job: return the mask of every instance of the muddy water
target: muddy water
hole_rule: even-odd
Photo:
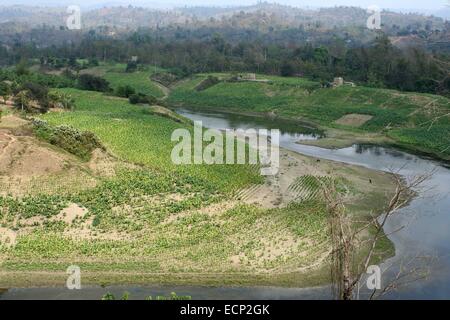
[[[205,127],[220,129],[232,128],[239,129],[256,128],[281,129],[280,145],[284,148],[306,155],[363,166],[374,169],[386,171],[393,169],[400,169],[400,173],[407,177],[434,170],[435,173],[420,192],[420,196],[416,198],[397,216],[391,219],[385,229],[388,234],[404,226],[401,230],[389,236],[396,249],[395,256],[383,263],[383,283],[386,284],[396,275],[400,265],[409,270],[416,267],[422,267],[425,263],[429,268],[430,274],[427,278],[416,281],[386,296],[387,298],[400,299],[408,298],[417,299],[450,299],[450,168],[439,162],[383,147],[358,145],[347,148],[332,150],[298,144],[299,140],[319,138],[322,134],[316,130],[288,122],[220,113],[200,112],[179,109],[178,113],[193,120],[202,121]],[[147,296],[167,295],[174,291],[179,295],[189,295],[196,299],[326,299],[331,297],[329,287],[300,289],[264,287],[230,288],[226,287],[207,288],[201,287],[154,287],[111,287],[107,288],[93,287],[75,291],[59,288],[11,289],[0,295],[0,299],[97,299],[107,292],[112,292],[118,297],[125,291],[130,292],[132,298],[141,299]]]

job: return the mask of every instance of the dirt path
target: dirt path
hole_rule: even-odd
[[[8,135],[10,134],[0,132],[0,146],[2,142],[6,142],[6,144],[2,149],[0,155],[0,159],[4,156],[13,143],[17,142],[17,140],[14,136]],[[2,141],[3,137],[9,138],[8,139],[7,141]]]

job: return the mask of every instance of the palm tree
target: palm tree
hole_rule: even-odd
[[[65,93],[61,93],[60,97],[60,101],[64,109],[68,109],[72,110],[74,106],[74,100],[70,94]]]
[[[73,110],[74,100],[70,94],[53,91],[48,94],[49,98],[51,102],[54,106],[59,106],[64,109],[68,109]]]

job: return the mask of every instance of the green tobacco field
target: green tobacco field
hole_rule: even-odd
[[[108,81],[112,89],[116,89],[120,86],[124,86],[128,85],[134,88],[137,93],[142,93],[147,95],[151,95],[157,98],[163,98],[164,93],[158,85],[150,79],[152,73],[161,71],[161,69],[148,66],[135,72],[129,73],[125,72],[126,68],[126,64],[103,63],[100,66],[81,71],[84,73],[88,73],[102,77]]]
[[[431,154],[443,158],[450,158],[450,100],[445,97],[428,94],[399,92],[393,90],[363,87],[359,86],[355,87],[321,88],[319,83],[299,78],[288,78],[272,76],[258,75],[257,79],[266,79],[270,82],[231,82],[223,81],[203,91],[195,90],[196,86],[205,79],[208,75],[197,75],[175,87],[167,101],[172,105],[234,112],[253,113],[312,121],[322,127],[332,129],[328,141],[324,141],[322,145],[333,147],[342,145],[344,133],[353,133],[353,138],[346,143],[356,142],[366,134],[370,134],[370,139],[366,139],[361,142],[388,143]],[[363,116],[370,116],[367,121],[355,124],[338,121],[347,115],[352,115],[356,118]],[[225,80],[229,78],[231,74],[211,74]]]
[[[272,190],[277,181],[264,181],[256,167],[233,165],[209,165],[178,166],[171,164],[170,153],[174,144],[169,139],[175,128],[191,128],[189,122],[175,121],[147,106],[131,105],[124,99],[73,89],[58,89],[71,95],[75,101],[74,111],[51,113],[38,117],[52,127],[63,125],[95,133],[105,150],[96,150],[89,159],[83,159],[35,137],[30,123],[11,114],[1,119],[0,129],[15,137],[9,169],[2,174],[0,227],[9,238],[0,247],[1,286],[16,286],[62,284],[66,276],[65,269],[72,264],[80,265],[85,283],[97,284],[120,283],[221,284],[259,284],[305,286],[328,282],[326,263],[329,249],[326,208],[320,197],[311,197],[300,203],[263,206],[247,201],[254,195],[266,194],[275,203],[279,202]],[[351,208],[353,214],[367,215],[382,201],[386,201],[386,191],[392,186],[390,176],[366,169],[346,166],[324,161],[319,165],[312,159],[296,155],[295,163],[285,157],[282,164],[289,183],[295,185],[290,192],[320,194],[308,184],[302,185],[296,177],[309,176],[312,168],[322,175],[332,174],[343,177],[354,193]],[[22,162],[15,160],[18,156],[33,162],[42,153],[46,154],[42,173],[30,172],[26,181],[20,174]],[[369,175],[375,183],[368,188],[366,180]],[[16,137],[16,132],[25,132]]]

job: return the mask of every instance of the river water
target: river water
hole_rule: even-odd
[[[246,129],[250,128],[281,129],[280,146],[305,155],[352,164],[383,171],[398,170],[400,174],[409,177],[433,171],[433,176],[423,185],[419,195],[397,215],[393,216],[384,229],[395,246],[396,254],[382,264],[383,274],[382,282],[386,284],[396,275],[400,267],[409,270],[426,265],[430,275],[425,279],[419,279],[386,295],[385,298],[400,299],[450,299],[450,168],[443,163],[410,154],[390,148],[365,145],[355,145],[351,147],[333,150],[299,144],[298,140],[318,139],[322,133],[310,127],[291,122],[215,112],[203,112],[179,109],[178,113],[193,120],[202,121],[205,127],[217,129]],[[329,287],[299,289],[264,287],[233,288],[223,287],[214,288],[196,287],[163,287],[153,286],[151,287],[110,287],[106,288],[92,287],[76,291],[71,291],[61,288],[43,288],[11,289],[0,295],[0,299],[97,299],[107,292],[111,292],[118,296],[125,291],[130,292],[132,298],[141,299],[147,296],[166,295],[173,291],[180,295],[189,295],[196,299],[327,299],[331,297]],[[389,234],[402,227],[400,231]],[[403,280],[408,281],[410,277]]]

